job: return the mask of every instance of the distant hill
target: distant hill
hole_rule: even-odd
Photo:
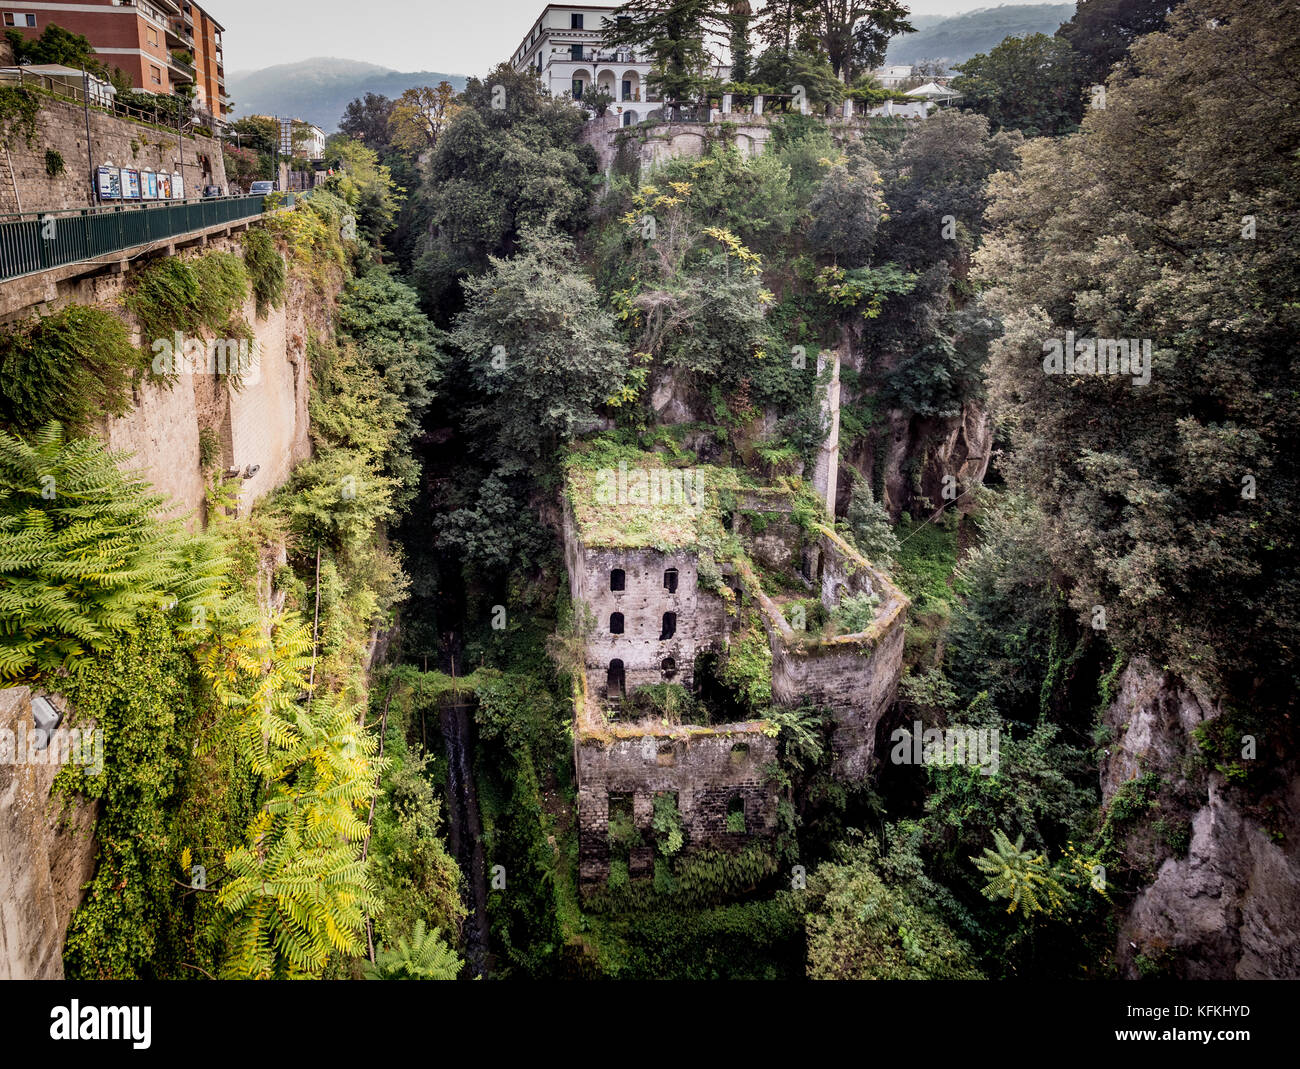
[[[257,114],[291,116],[306,119],[318,125],[328,133],[335,132],[348,102],[371,91],[394,99],[408,88],[449,81],[457,91],[464,88],[466,77],[435,72],[401,72],[374,64],[330,57],[318,57],[294,63],[277,65],[254,71],[235,72],[227,75],[227,89],[235,103],[234,118]]]
[[[986,53],[1008,36],[1021,36],[1036,33],[1054,34],[1061,24],[1074,16],[1075,3],[1059,4],[1008,5],[982,9],[947,18],[919,17],[913,20],[918,32],[895,38],[888,51],[886,64],[914,64],[926,60],[957,64],[979,53]]]

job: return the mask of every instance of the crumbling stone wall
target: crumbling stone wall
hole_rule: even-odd
[[[776,740],[764,734],[758,721],[710,728],[673,728],[622,737],[602,737],[580,734],[575,744],[580,832],[579,879],[586,884],[602,881],[608,877],[610,856],[608,834],[610,794],[632,795],[634,824],[648,834],[651,823],[654,796],[661,791],[675,794],[689,846],[736,850],[757,839],[770,839],[776,832],[777,785],[765,777],[762,767],[776,760]],[[649,874],[653,848],[646,846],[633,851],[628,869],[633,876]],[[727,813],[734,797],[743,802],[746,832],[727,831]]]
[[[565,510],[565,549],[573,603],[591,608],[595,624],[586,644],[586,670],[589,693],[606,699],[609,664],[616,658],[623,662],[626,693],[641,685],[674,681],[689,689],[693,684],[693,666],[697,652],[724,642],[728,621],[721,598],[699,589],[697,555],[692,551],[663,552],[652,549],[611,549],[586,547],[577,533],[570,509]],[[676,613],[675,631],[670,639],[660,639],[665,613]],[[611,574],[616,568],[624,571],[624,589],[611,590]],[[611,633],[611,616],[617,612],[623,615],[623,633]],[[671,568],[678,572],[675,592],[665,587],[665,574]],[[667,675],[663,664],[671,658],[674,672]]]

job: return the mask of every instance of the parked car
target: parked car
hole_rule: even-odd
[[[204,187],[202,194],[203,198],[213,198],[221,196],[222,194],[221,188],[215,185],[208,185]]]
[[[252,183],[249,191],[251,195],[264,195],[275,191],[275,183],[272,181],[259,180]]]

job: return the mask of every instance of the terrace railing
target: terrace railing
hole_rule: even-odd
[[[252,195],[152,204],[116,205],[93,209],[0,215],[0,282],[66,265],[97,260],[131,248],[164,241],[219,225],[256,218],[269,209],[293,206],[295,195],[291,193],[272,194],[272,203],[267,205],[268,196]]]

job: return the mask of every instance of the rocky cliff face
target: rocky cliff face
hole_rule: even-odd
[[[1120,677],[1118,695],[1103,717],[1113,739],[1101,766],[1102,797],[1108,810],[1146,776],[1158,778],[1158,789],[1145,813],[1127,828],[1122,846],[1135,871],[1150,879],[1121,909],[1116,960],[1121,974],[1131,978],[1154,974],[1190,979],[1300,978],[1300,782],[1281,725],[1275,738],[1255,737],[1256,756],[1225,763],[1205,742],[1207,726],[1226,729],[1213,733],[1238,756],[1250,746],[1228,723],[1222,706],[1193,683],[1185,682],[1136,658]]]
[[[32,732],[31,692],[25,686],[0,689],[0,752],[0,891],[0,979],[63,979],[62,936],[94,870],[96,805],[74,805],[65,811],[59,800],[51,798],[51,788],[60,766],[56,764],[30,764],[24,760],[28,747],[16,754],[16,744]]]

